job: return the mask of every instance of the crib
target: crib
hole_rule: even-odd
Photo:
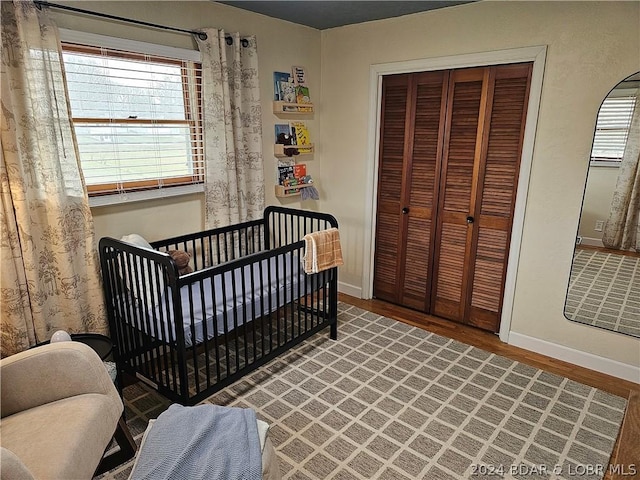
[[[151,250],[108,237],[100,239],[99,249],[107,313],[114,347],[114,358],[121,378],[123,373],[135,376],[171,400],[187,406],[197,403],[327,327],[332,340],[337,338],[337,267],[310,275],[305,274],[302,261],[304,253],[304,234],[339,226],[331,214],[271,206],[265,209],[262,219],[153,242]],[[180,277],[175,263],[168,253],[170,249],[190,252],[193,272]]]

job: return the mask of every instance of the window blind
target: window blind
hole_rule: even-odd
[[[604,161],[619,162],[623,156],[635,103],[636,95],[626,95],[628,96],[607,97],[599,110],[591,155],[591,160],[598,161]]]
[[[95,195],[158,188],[203,182],[204,173],[201,110],[201,69],[199,63],[189,60],[162,57],[105,48],[67,44],[63,44],[63,56],[72,115],[83,173],[90,194]]]

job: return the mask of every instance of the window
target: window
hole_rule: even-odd
[[[636,97],[636,92],[627,90],[618,91],[614,90],[604,101],[599,110],[591,155],[591,161],[601,165],[618,165],[623,156],[635,103]]]
[[[204,173],[201,116],[201,75],[200,64],[194,61],[67,43],[63,43],[63,55],[68,91],[82,169],[90,196],[202,183]]]

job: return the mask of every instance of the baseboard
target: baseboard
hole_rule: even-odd
[[[519,347],[596,371],[610,375],[619,378],[640,384],[640,367],[638,367],[595,355],[590,353],[581,351],[568,347],[525,335],[514,332],[510,332],[508,344]]]
[[[585,237],[581,237],[581,241],[580,244],[582,245],[598,247],[604,247],[604,245],[601,239],[595,238]]]
[[[362,288],[349,284],[338,281],[338,292],[346,294],[358,298],[362,298]]]

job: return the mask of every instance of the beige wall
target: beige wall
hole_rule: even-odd
[[[266,204],[283,204],[297,208],[318,209],[318,202],[311,200],[300,202],[299,197],[282,201],[275,197],[273,185],[276,181],[276,160],[273,156],[274,126],[278,119],[272,114],[273,84],[273,71],[290,71],[292,65],[302,65],[306,67],[312,100],[320,99],[320,31],[209,1],[143,1],[59,2],[81,8],[186,29],[209,27],[221,28],[228,32],[257,35],[264,141],[263,150],[265,166]],[[92,208],[97,238],[112,236],[118,238],[124,234],[134,232],[148,235],[149,241],[203,229],[203,196],[194,194],[170,199],[153,200],[115,206]],[[183,48],[195,48],[195,44],[189,35],[109,21],[52,9],[58,27]],[[319,161],[311,156],[305,157],[308,171],[317,181],[320,176]],[[307,120],[313,142],[317,140],[317,114]],[[324,193],[320,182],[318,182],[320,193]]]
[[[327,193],[320,208],[336,215],[340,220],[346,265],[341,271],[341,281],[361,287],[363,266],[362,244],[366,219],[366,186],[363,180],[373,158],[369,157],[368,119],[376,113],[369,110],[369,74],[371,65],[376,64],[541,45],[548,47],[515,292],[512,326],[514,332],[636,366],[640,365],[640,340],[568,321],[562,313],[596,115],[602,99],[616,83],[640,69],[640,2],[479,2],[410,16],[327,30],[322,33],[322,114],[321,119],[323,184]]]
[[[594,231],[595,222],[599,220],[607,220],[619,170],[617,167],[590,167],[588,173],[578,233],[581,236],[586,239],[602,240],[603,231]]]

